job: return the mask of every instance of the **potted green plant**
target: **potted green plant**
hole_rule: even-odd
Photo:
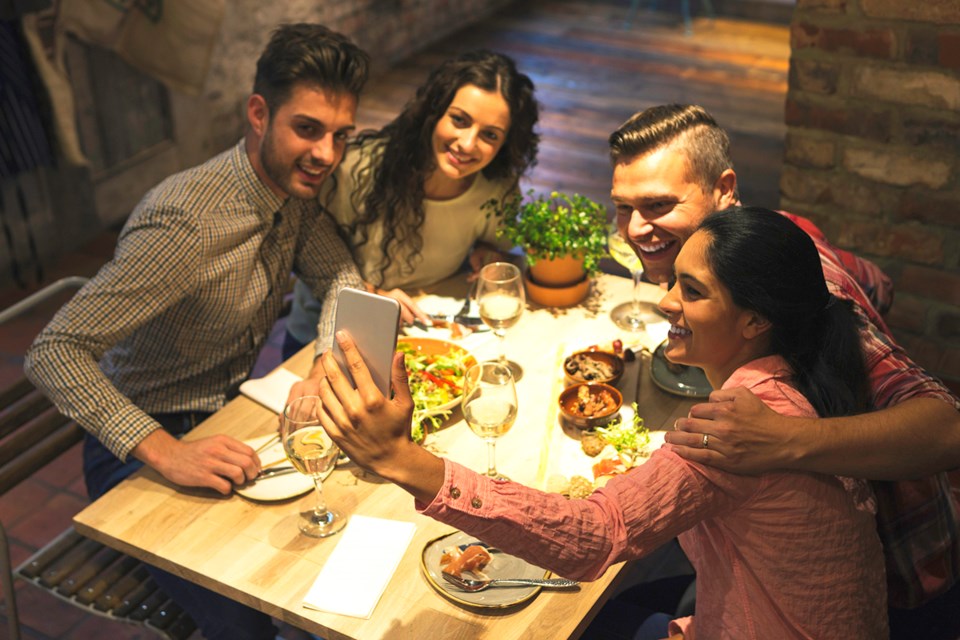
[[[607,215],[605,207],[582,195],[552,192],[548,195],[535,195],[531,189],[525,198],[519,193],[502,201],[492,200],[486,204],[501,218],[498,235],[525,250],[530,271],[527,281],[529,296],[537,302],[553,306],[564,306],[553,301],[557,296],[550,296],[551,300],[542,300],[538,298],[542,288],[567,290],[574,289],[582,290],[582,295],[567,304],[576,304],[588,291],[587,277],[598,273],[601,258],[606,257]]]

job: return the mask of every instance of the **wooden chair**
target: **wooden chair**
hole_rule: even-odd
[[[9,638],[15,640],[21,638],[14,580],[19,578],[87,612],[130,624],[141,625],[171,640],[184,640],[197,628],[195,622],[156,586],[141,562],[76,533],[71,526],[12,571],[8,540],[4,525],[0,521],[0,581],[6,603]],[[52,405],[24,376],[0,391],[0,496],[5,494],[82,440],[84,432],[76,423],[59,413]]]

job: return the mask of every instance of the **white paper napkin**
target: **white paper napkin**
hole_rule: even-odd
[[[305,598],[302,605],[311,609],[361,618],[369,618],[410,543],[416,528],[413,523],[356,515],[352,515],[340,539]]]
[[[285,368],[279,368],[262,378],[247,380],[240,385],[240,392],[244,395],[279,414],[283,409],[289,393],[290,387],[295,383],[303,379]]]
[[[463,304],[463,299],[433,295],[428,295],[420,297],[416,301],[417,305],[427,314],[449,315],[453,315],[459,312]]]

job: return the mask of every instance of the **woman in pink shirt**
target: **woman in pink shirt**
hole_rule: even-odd
[[[378,394],[366,374],[354,372],[357,391],[346,381],[329,353],[322,355],[327,377],[320,390],[325,406],[324,426],[355,462],[398,484],[415,497],[418,510],[562,576],[586,580],[596,579],[612,564],[641,557],[676,536],[698,572],[696,615],[671,622],[670,632],[688,640],[714,638],[833,638],[875,640],[887,637],[886,598],[881,548],[872,513],[872,497],[864,482],[797,471],[742,477],[681,459],[667,446],[654,453],[647,463],[613,480],[585,500],[570,500],[513,483],[495,481],[433,455],[409,441],[412,408],[401,358],[394,359],[394,398],[388,401]],[[672,322],[665,354],[671,361],[702,367],[714,388],[746,386],[773,409],[783,414],[837,416],[868,410],[865,368],[850,306],[827,292],[817,251],[809,237],[787,219],[769,210],[737,207],[711,215],[685,243],[675,263],[675,283],[659,305]],[[349,361],[361,360],[348,336],[337,335]]]

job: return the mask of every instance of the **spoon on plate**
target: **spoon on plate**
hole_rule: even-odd
[[[475,592],[496,586],[536,586],[556,588],[569,588],[578,586],[579,582],[572,580],[559,578],[549,579],[530,579],[526,578],[504,579],[477,579],[461,578],[442,571],[443,578],[460,589],[467,592]]]

